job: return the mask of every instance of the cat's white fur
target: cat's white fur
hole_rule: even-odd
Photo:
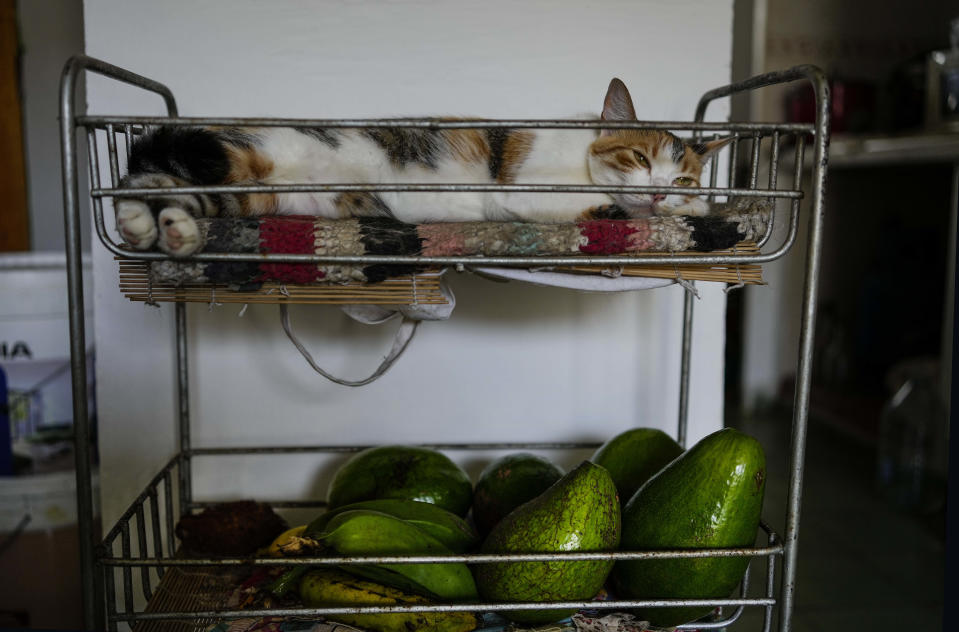
[[[272,128],[261,134],[263,152],[273,160],[275,174],[264,180],[265,184],[358,182],[362,183],[485,184],[491,182],[486,161],[467,162],[449,158],[440,161],[435,169],[412,163],[404,167],[394,167],[385,153],[373,140],[356,131],[346,132],[339,137],[340,143],[336,149],[292,129]],[[397,220],[412,223],[461,221],[495,221],[521,219],[525,221],[571,221],[587,207],[612,203],[607,194],[556,194],[501,192],[379,192],[378,196],[391,208]],[[586,158],[588,148],[597,132],[589,130],[537,130],[531,150],[514,179],[517,184],[591,184]],[[284,193],[279,195],[280,212],[335,217],[337,212],[334,202],[337,193]]]

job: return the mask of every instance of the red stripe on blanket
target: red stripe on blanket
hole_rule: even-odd
[[[628,251],[632,245],[630,237],[635,233],[639,232],[641,227],[635,225],[634,221],[626,220],[592,220],[578,224],[581,234],[587,238],[587,243],[579,247],[580,251],[589,254],[618,254]]]
[[[294,254],[314,254],[314,218],[283,216],[263,218],[260,223],[260,252],[265,253]],[[285,283],[311,283],[324,278],[325,274],[312,264],[264,264],[260,265],[261,276],[258,280]]]

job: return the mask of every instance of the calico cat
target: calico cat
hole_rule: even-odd
[[[290,128],[286,127],[232,128],[160,126],[134,140],[121,188],[147,188],[198,185],[344,183],[426,183],[615,185],[698,187],[704,163],[730,139],[690,145],[667,131],[562,129]],[[384,216],[411,223],[458,221],[509,221],[560,222],[602,218],[618,219],[656,215],[703,215],[709,211],[706,201],[678,190],[675,194],[536,193],[524,192],[441,192],[188,194],[116,199],[117,229],[129,245],[142,251],[155,245],[174,256],[188,256],[197,250],[200,235],[194,217],[298,214],[332,218]],[[636,121],[635,110],[626,86],[618,79],[612,79],[604,100],[603,121]]]

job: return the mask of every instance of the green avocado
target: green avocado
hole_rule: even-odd
[[[508,514],[494,527],[481,546],[482,553],[531,553],[615,551],[619,543],[621,516],[614,483],[606,470],[588,461],[584,461],[541,494]],[[482,598],[496,602],[533,602],[592,599],[602,587],[612,567],[612,561],[574,561],[522,562],[500,562],[477,564],[473,568],[478,591]],[[504,611],[504,616],[516,622],[534,624],[554,622],[571,615],[575,610],[563,609]]]
[[[639,488],[645,482],[683,452],[683,448],[672,438],[662,430],[644,427],[631,429],[614,436],[597,449],[590,460],[608,470],[616,485],[621,503],[625,504]]]
[[[517,507],[539,495],[563,476],[562,470],[547,459],[528,452],[518,452],[503,456],[489,463],[480,474],[473,492],[472,517],[479,533],[485,536],[500,520]]]
[[[638,490],[623,508],[623,525],[621,551],[749,547],[754,544],[759,523],[765,486],[765,456],[759,441],[734,429],[727,428],[707,436],[668,465]],[[622,560],[616,563],[611,576],[617,597],[639,600],[727,598],[741,581],[750,557],[713,557],[709,558]],[[636,613],[656,626],[669,627],[692,621],[708,613],[712,607],[644,608]]]
[[[337,470],[329,486],[327,497],[328,508],[333,509],[345,505],[362,501],[383,498],[398,498],[433,503],[461,517],[467,513],[471,505],[472,495],[471,481],[465,471],[439,451],[428,448],[398,445],[389,445],[365,449],[356,453],[342,466]]]

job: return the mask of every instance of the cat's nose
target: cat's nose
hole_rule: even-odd
[[[660,202],[666,198],[666,194],[658,193],[653,195],[653,202],[656,203]]]

